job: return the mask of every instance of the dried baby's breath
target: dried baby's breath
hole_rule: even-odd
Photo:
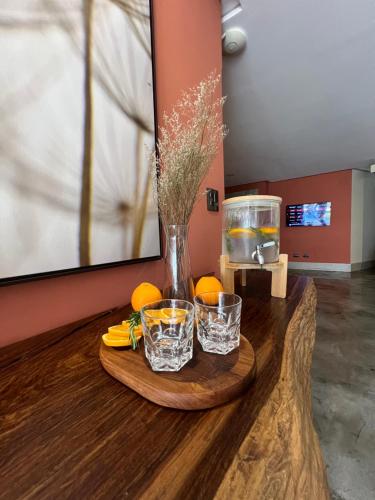
[[[220,75],[210,74],[206,79],[202,81],[195,87],[184,93],[170,114],[165,113],[163,117],[163,125],[159,129],[159,138],[156,151],[152,156],[152,170],[156,192],[158,196],[159,211],[164,226],[175,224],[188,224],[193,208],[198,196],[199,188],[211,165],[227,132],[226,128],[222,123],[222,108],[226,98],[216,98],[216,92],[221,80]]]

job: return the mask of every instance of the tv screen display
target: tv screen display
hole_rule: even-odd
[[[331,202],[320,202],[316,203],[287,205],[286,212],[286,223],[288,227],[304,226],[321,227],[330,225],[331,215]]]

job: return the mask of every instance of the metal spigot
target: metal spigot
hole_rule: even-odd
[[[252,259],[257,261],[262,267],[264,263],[264,257],[262,251],[265,247],[266,248],[277,245],[275,241],[272,240],[265,243],[259,244],[257,244],[256,249],[252,254]]]

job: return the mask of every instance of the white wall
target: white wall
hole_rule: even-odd
[[[357,170],[352,170],[352,201],[351,224],[351,263],[354,264],[365,262],[375,261],[375,175],[368,172]]]
[[[245,51],[235,56],[225,56],[223,60],[223,93],[229,97],[223,111],[230,133],[224,142],[225,158],[225,174],[234,174],[226,179],[227,186],[266,180],[280,180],[351,168],[365,168],[374,156],[375,116],[374,90],[375,86],[375,0],[281,0],[253,1],[242,1],[242,12],[224,23],[224,30],[237,26],[247,30],[248,43]]]

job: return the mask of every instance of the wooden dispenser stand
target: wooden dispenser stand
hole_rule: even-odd
[[[279,254],[279,262],[261,265],[260,264],[246,263],[233,263],[229,261],[229,255],[221,255],[220,260],[220,267],[221,279],[225,292],[230,293],[234,293],[234,272],[241,269],[241,285],[246,287],[246,270],[253,269],[270,271],[272,273],[271,296],[279,298],[286,298],[287,278],[288,258],[288,254]]]

